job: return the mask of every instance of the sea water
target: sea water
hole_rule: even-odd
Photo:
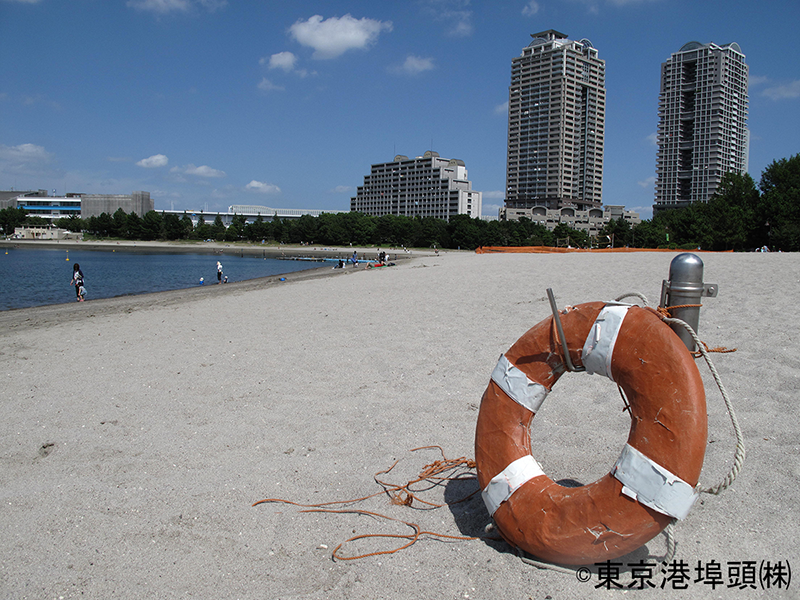
[[[249,256],[197,254],[131,253],[116,251],[10,248],[0,248],[0,310],[64,303],[76,301],[75,288],[70,285],[74,264],[78,263],[84,275],[87,300],[187,288],[200,285],[201,276],[205,285],[217,285],[217,260],[221,262],[229,283],[316,268],[326,264],[312,261],[295,261]]]

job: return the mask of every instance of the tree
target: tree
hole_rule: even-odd
[[[25,209],[21,208],[10,208],[12,207],[0,210],[0,225],[5,235],[13,235],[16,227],[21,226],[24,222],[27,215]]]
[[[474,221],[469,215],[463,214],[459,214],[451,217],[447,226],[447,231],[449,235],[449,248],[471,249],[470,250],[477,248],[480,244],[480,230]]]
[[[179,239],[189,239],[194,231],[194,226],[192,221],[190,217],[184,212],[183,216],[182,216],[180,221],[181,227],[181,234]]]
[[[167,240],[178,240],[183,238],[184,231],[183,224],[176,214],[172,213],[164,214],[163,220],[164,230],[164,235]]]
[[[754,181],[749,174],[728,173],[724,175],[715,194],[704,207],[698,207],[699,218],[707,221],[710,229],[710,243],[706,242],[701,246],[706,249],[719,250],[753,248],[758,244],[757,227],[757,211],[760,197]]]
[[[213,229],[213,235],[212,237],[218,241],[222,241],[224,238],[226,229],[219,213],[214,220]]]
[[[59,228],[72,232],[80,232],[87,228],[85,221],[76,215],[73,214],[68,217],[63,217],[55,221],[55,225]]]
[[[118,208],[114,213],[112,217],[113,224],[110,232],[109,233],[111,237],[126,237],[127,227],[127,215],[122,208]]]
[[[759,187],[762,194],[759,209],[757,213],[757,221],[761,228],[759,240],[771,247],[788,251],[800,251],[800,153],[789,158],[774,161],[763,171]]]
[[[554,229],[552,233],[555,240],[562,240],[569,239],[569,245],[573,247],[586,248],[589,244],[589,237],[587,232],[574,229],[563,223],[559,223]]]
[[[126,216],[126,222],[123,237],[130,240],[142,239],[143,228],[142,219],[134,212],[133,212]]]
[[[155,240],[160,239],[164,236],[163,227],[163,220],[161,214],[153,210],[147,212],[142,220],[141,227],[140,239],[149,240]]]

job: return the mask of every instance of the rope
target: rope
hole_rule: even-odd
[[[674,528],[677,521],[674,517],[664,530],[667,540],[667,551],[664,559],[661,563],[665,570],[673,560],[676,552],[677,543],[676,541]]]
[[[736,437],[736,448],[734,456],[734,463],[726,476],[717,485],[705,488],[697,486],[697,492],[718,495],[732,484],[738,475],[743,465],[746,455],[743,435],[731,401],[718,373],[709,355],[706,345],[700,341],[695,331],[685,321],[660,314],[662,320],[669,325],[677,325],[684,328],[690,334],[696,345],[700,354],[704,358],[724,400]]]
[[[637,297],[643,302],[643,306],[648,307],[648,301],[645,295],[639,292],[630,292],[620,296],[615,299],[615,302],[619,302],[624,299],[630,297]]]
[[[332,558],[340,560],[354,560],[367,557],[395,553],[412,545],[423,536],[429,536],[440,539],[465,540],[475,540],[479,537],[449,535],[423,530],[418,524],[367,510],[351,508],[327,508],[337,505],[355,504],[383,494],[388,495],[392,504],[412,507],[414,501],[425,506],[413,507],[423,510],[431,510],[445,506],[421,498],[418,494],[427,491],[448,481],[475,479],[475,475],[468,475],[464,472],[457,472],[460,468],[475,469],[475,460],[464,457],[447,460],[441,447],[437,445],[416,448],[409,451],[437,448],[441,452],[443,458],[425,466],[417,477],[401,485],[379,480],[378,476],[391,472],[400,461],[396,461],[387,469],[375,473],[374,479],[384,490],[363,497],[347,500],[326,502],[314,504],[304,504],[285,499],[268,498],[257,501],[252,506],[268,503],[284,503],[302,508],[301,513],[359,514],[402,523],[414,531],[409,534],[362,534],[354,536],[340,543],[332,552]],[[407,539],[407,543],[393,549],[376,551],[352,556],[343,556],[339,551],[347,543],[361,539],[378,538]],[[466,496],[448,504],[451,505],[466,501],[480,490],[476,490]],[[425,482],[429,485],[425,488],[412,490],[411,486]]]

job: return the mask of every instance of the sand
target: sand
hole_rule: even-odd
[[[533,255],[481,255],[453,252],[404,260],[394,268],[325,273],[124,298],[0,313],[0,401],[3,417],[0,427],[0,596],[4,598],[521,598],[619,598],[620,591],[601,589],[596,567],[583,582],[575,575],[525,565],[503,541],[423,539],[398,553],[338,562],[330,557],[334,546],[357,533],[409,533],[405,526],[362,515],[305,513],[290,505],[251,503],[269,496],[310,503],[361,497],[380,491],[372,475],[400,461],[386,479],[403,483],[440,456],[436,450],[409,451],[420,446],[439,445],[448,458],[471,457],[480,399],[499,355],[534,324],[551,314],[544,290],[552,286],[560,307],[640,290],[656,305],[672,253]],[[719,284],[719,297],[704,300],[699,334],[709,345],[739,348],[713,357],[737,411],[749,454],[738,480],[720,496],[703,496],[676,530],[677,555],[692,571],[685,591],[659,589],[663,578],[654,574],[654,597],[798,597],[794,580],[784,589],[742,589],[698,583],[695,567],[719,563],[725,583],[736,560],[798,566],[796,534],[800,529],[797,389],[800,382],[797,329],[790,302],[800,294],[800,254],[702,254],[707,282]],[[572,374],[561,379],[533,424],[533,452],[549,476],[588,483],[608,472],[626,440],[629,425],[614,385],[598,376]],[[489,519],[480,497],[448,506],[478,486],[470,480],[435,486],[422,497],[446,505],[433,511],[393,505],[382,495],[357,505],[452,536],[482,536]],[[705,366],[699,364],[708,395],[709,441],[701,483],[712,485],[727,473],[733,457],[734,435],[722,401]],[[662,559],[667,548],[663,534],[621,560],[620,585],[631,583],[631,562]],[[345,546],[350,554],[393,548],[403,540],[380,538]]]

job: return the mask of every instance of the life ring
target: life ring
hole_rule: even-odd
[[[544,398],[566,369],[562,349],[552,315],[529,330],[501,357],[481,401],[476,430],[475,452],[478,480],[486,506],[504,540],[538,558],[555,563],[573,565],[590,564],[623,556],[651,540],[675,518],[684,518],[697,495],[695,490],[703,464],[707,437],[707,418],[703,383],[692,356],[676,334],[651,309],[615,303],[590,302],[559,312],[571,361],[588,372],[606,375],[622,388],[630,405],[631,429],[622,454],[610,473],[593,483],[579,487],[563,487],[547,477],[531,454],[530,425]]]

